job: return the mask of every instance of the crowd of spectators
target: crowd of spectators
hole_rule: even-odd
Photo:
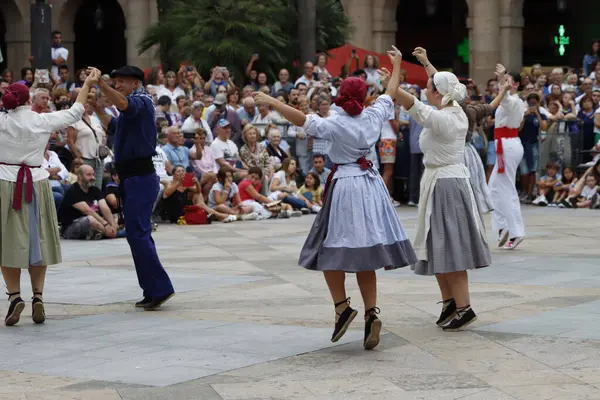
[[[322,191],[332,167],[326,142],[307,136],[302,127],[291,126],[280,114],[263,105],[257,107],[251,94],[260,90],[304,112],[326,118],[340,111],[333,102],[342,79],[349,75],[363,78],[369,87],[366,107],[385,90],[385,80],[378,72],[379,60],[372,54],[359,61],[354,54],[341,71],[327,71],[327,54],[318,54],[314,65],[310,60],[303,64],[302,73],[294,81],[288,69],[281,69],[275,81],[254,68],[259,55],[253,56],[246,69],[246,77],[232,77],[226,66],[214,66],[207,81],[192,65],[183,65],[176,71],[164,71],[159,67],[150,68],[144,85],[156,104],[155,118],[158,141],[154,165],[162,186],[155,205],[154,222],[184,223],[186,206],[195,205],[205,213],[207,222],[285,218],[318,212],[322,205]],[[600,43],[595,41],[581,69],[558,67],[545,68],[538,64],[522,69],[520,94],[524,103],[524,118],[519,133],[526,152],[520,168],[520,188],[523,202],[561,207],[600,207],[596,192],[600,177],[600,66],[598,54]],[[121,229],[106,229],[106,221],[122,222],[119,194],[119,179],[114,168],[111,138],[94,112],[94,107],[102,107],[114,117],[120,113],[96,87],[91,92],[83,119],[62,132],[54,132],[48,144],[45,165],[49,172],[63,237],[74,239],[123,236]],[[405,201],[410,206],[418,206],[419,182],[423,167],[419,139],[421,127],[398,106],[394,119],[384,126],[380,140],[368,157],[381,172],[395,206]],[[28,68],[20,70],[20,81],[31,88],[32,109],[41,113],[69,108],[85,80],[85,70],[71,72],[66,65],[68,52],[53,51],[53,67],[48,76]],[[472,140],[490,174],[495,162],[495,150],[493,138],[494,115],[475,128]],[[473,80],[465,79],[468,89],[467,103],[490,103],[499,92],[497,81],[491,78],[482,93]],[[401,86],[425,101],[423,89],[410,83],[410,77],[403,71]],[[0,79],[0,90],[19,80],[13,71],[4,70]],[[53,32],[54,48],[60,49],[61,32]],[[359,62],[362,67],[351,71],[351,65]]]

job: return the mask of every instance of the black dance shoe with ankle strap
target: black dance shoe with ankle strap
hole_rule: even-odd
[[[477,317],[475,313],[471,308],[470,305],[461,308],[457,308],[455,317],[447,324],[443,328],[444,331],[456,332],[465,329],[469,325],[477,320]]]
[[[336,311],[338,318],[335,324],[334,332],[333,332],[331,340],[334,343],[340,340],[347,330],[350,324],[357,315],[357,311],[350,307],[350,297],[341,302],[333,304],[335,308],[347,302],[347,306],[341,314]]]
[[[20,296],[18,296],[12,300],[9,307],[5,320],[5,326],[12,326],[19,322],[21,314],[25,307],[25,303]],[[15,292],[13,293],[6,293],[9,297],[9,301],[11,296],[20,295],[20,292]]]
[[[373,307],[365,312],[365,324],[364,347],[367,350],[371,350],[376,347],[379,343],[380,339],[380,335],[382,327],[382,322],[378,318],[376,314],[380,314],[380,309],[377,307]]]
[[[439,318],[436,323],[438,326],[442,327],[451,321],[455,317],[457,308],[454,298],[446,301],[438,302],[443,304],[441,313]]]
[[[46,316],[43,301],[40,297],[35,297],[37,295],[42,296],[42,292],[33,292],[34,296],[32,302],[32,319],[34,323],[39,324],[44,323],[46,319]]]

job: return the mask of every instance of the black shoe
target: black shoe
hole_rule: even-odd
[[[207,224],[211,224],[213,222],[217,220],[217,218],[215,214],[210,214],[209,216],[208,214],[207,220]]]
[[[447,325],[443,326],[443,330],[452,332],[459,331],[465,328],[469,325],[477,320],[477,317],[473,310],[469,306],[461,308],[457,308],[456,315]]]
[[[135,307],[140,307],[138,308],[145,307],[152,302],[152,298],[149,296],[145,296],[143,299],[135,303]]]
[[[573,206],[571,202],[565,199],[560,203],[566,208],[573,208]]]
[[[436,323],[438,326],[442,327],[453,319],[456,314],[456,304],[453,298],[449,300],[440,302],[438,302],[443,304],[449,302],[447,305],[443,306],[442,311],[439,318]]]
[[[12,326],[19,322],[21,314],[25,307],[25,303],[20,296],[12,300],[9,307],[5,320],[5,326]],[[16,292],[12,293],[6,293],[9,297],[15,295],[19,295],[21,292]]]
[[[528,195],[525,200],[525,204],[532,204],[534,199],[535,199],[533,195]]]
[[[375,315],[380,313],[380,308],[374,307],[365,312],[365,317],[369,316],[365,323],[364,348],[367,350],[371,350],[376,347],[379,343],[380,339],[380,334],[382,326],[382,321]]]
[[[340,314],[336,313],[339,317],[335,325],[334,331],[332,335],[331,342],[337,342],[344,335],[350,324],[357,315],[357,311],[350,307],[350,298],[347,299],[334,305],[336,308],[344,303],[348,304],[347,308]]]
[[[168,300],[176,294],[173,292],[171,293],[151,300],[150,302],[143,306],[145,311],[153,311],[157,309]]]
[[[35,297],[35,295],[43,295],[39,292],[34,292],[34,296],[32,302],[32,319],[34,323],[39,324],[44,323],[46,319],[46,316],[43,302],[41,298]]]

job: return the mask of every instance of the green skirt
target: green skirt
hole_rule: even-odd
[[[16,183],[0,179],[0,265],[4,267],[19,268],[25,269],[31,266],[46,266],[60,263],[62,260],[56,210],[50,182],[46,179],[33,183],[34,189],[33,202],[25,203],[25,196],[23,196],[23,205],[21,210],[17,211],[12,208],[13,195]]]

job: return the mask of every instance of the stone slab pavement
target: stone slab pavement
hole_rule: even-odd
[[[43,326],[32,324],[29,304],[18,327],[0,327],[0,399],[162,400],[365,399],[445,399],[490,400],[517,399],[600,399],[600,213],[588,210],[567,210],[524,207],[528,236],[522,246],[512,253],[493,248],[493,266],[471,273],[472,303],[480,319],[463,333],[443,333],[434,324],[439,312],[439,294],[433,278],[415,276],[408,268],[379,274],[379,304],[385,332],[378,349],[366,353],[362,348],[362,325],[359,317],[339,344],[329,342],[334,313],[322,275],[296,267],[297,257],[313,219],[309,216],[295,219],[200,226],[161,226],[154,236],[162,259],[179,293],[158,312],[137,311],[132,304],[141,297],[126,240],[63,243],[64,263],[49,270],[45,292],[48,320]],[[416,210],[402,207],[398,212],[409,234],[414,233]],[[358,288],[354,279],[346,281],[355,306],[362,311]],[[22,296],[29,299],[30,285],[23,276]],[[6,313],[8,302],[1,302],[0,313]]]

